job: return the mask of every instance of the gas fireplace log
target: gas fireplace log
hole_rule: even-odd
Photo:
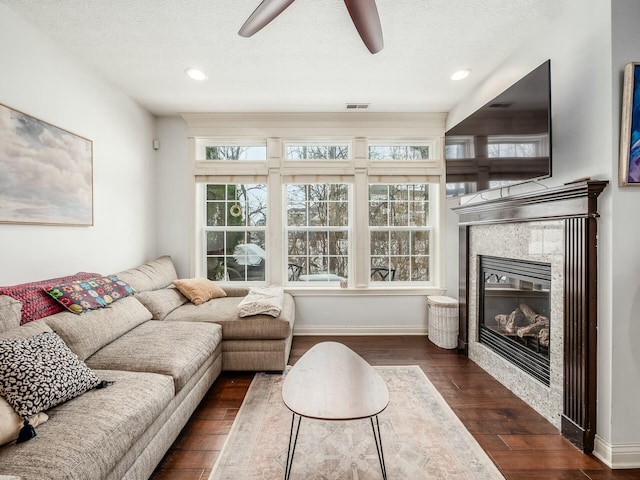
[[[523,312],[520,308],[516,308],[512,313],[508,315],[500,314],[495,317],[497,325],[499,326],[499,331],[510,334],[515,334],[518,328],[527,325],[531,323],[528,318]]]
[[[534,336],[538,335],[540,331],[544,328],[549,326],[549,320],[545,317],[540,315],[541,319],[536,322],[524,327],[519,328],[516,333],[520,337],[530,336]]]
[[[537,321],[546,320],[548,326],[550,320],[546,317],[535,312],[532,308],[525,304],[521,304],[519,307],[520,309],[527,318],[529,324],[539,322]]]
[[[549,345],[549,337],[550,337],[549,333],[549,328],[543,328],[539,331],[538,335],[538,339],[539,345],[546,347],[550,346]]]
[[[538,336],[542,328],[549,326],[549,320],[547,316],[537,314],[529,305],[522,304],[509,314],[500,314],[495,316],[496,324],[498,328],[498,332],[508,334],[516,334],[521,337],[528,336]]]

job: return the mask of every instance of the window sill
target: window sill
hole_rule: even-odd
[[[446,290],[439,287],[391,287],[343,288],[330,286],[326,287],[308,287],[284,286],[285,291],[293,296],[371,296],[423,296],[444,295]]]

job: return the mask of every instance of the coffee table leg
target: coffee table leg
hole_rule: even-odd
[[[385,464],[382,446],[380,427],[379,424],[378,417],[376,414],[375,419],[375,425],[372,417],[370,417],[371,424],[376,445],[379,460],[381,468],[383,480],[387,480],[386,466]]]
[[[298,416],[298,422],[294,438],[293,432],[295,423],[296,415],[297,414],[293,413],[292,418],[289,441],[287,459],[285,469],[285,475],[284,479],[289,480],[291,473],[292,464],[298,437],[299,430],[302,416]]]

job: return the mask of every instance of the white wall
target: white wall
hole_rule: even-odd
[[[195,201],[193,190],[193,173],[188,150],[189,146],[186,122],[180,117],[158,117],[157,122],[157,137],[160,143],[157,165],[158,173],[158,197],[157,201],[158,213],[158,251],[160,255],[171,255],[179,276],[184,278],[192,276],[190,255],[193,249],[193,228],[194,221],[192,217]]]
[[[486,80],[480,88],[451,111],[447,121],[448,129],[547,59],[551,58],[553,155],[553,177],[541,183],[548,186],[559,185],[584,176],[611,181],[599,199],[599,267],[598,382],[597,453],[606,461],[617,466],[640,466],[640,417],[637,413],[640,394],[640,350],[637,345],[640,335],[640,257],[636,244],[640,228],[636,220],[640,189],[617,187],[617,179],[621,78],[622,66],[627,62],[640,59],[640,31],[636,28],[640,15],[640,4],[635,0],[582,0],[569,7],[564,16],[549,29],[520,48]],[[509,193],[546,188],[539,185],[529,185],[511,189]],[[447,263],[457,260],[448,256]],[[451,280],[447,288],[455,287]]]
[[[636,0],[613,0],[612,5],[612,30],[613,46],[612,64],[609,71],[612,76],[613,91],[611,107],[613,115],[611,126],[613,140],[609,156],[613,172],[611,190],[613,206],[612,210],[611,255],[610,274],[612,279],[611,288],[611,308],[609,312],[612,324],[610,341],[611,355],[611,445],[637,444],[640,451],[640,417],[639,413],[640,383],[640,256],[637,246],[640,230],[637,220],[640,201],[640,187],[617,187],[618,144],[620,132],[622,74],[625,63],[640,61],[640,31],[636,23],[640,20],[640,3]],[[622,453],[616,456],[623,460],[628,457]],[[640,465],[640,452],[636,457]]]
[[[21,111],[93,141],[94,181],[94,227],[17,225],[0,224],[0,284],[7,285],[71,274],[80,271],[93,271],[106,274],[133,266],[155,254],[156,229],[154,196],[155,192],[153,137],[154,133],[154,118],[148,112],[47,38],[5,6],[0,3],[0,103]]]

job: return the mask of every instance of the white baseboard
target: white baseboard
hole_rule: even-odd
[[[301,336],[322,335],[331,336],[348,335],[350,336],[361,335],[427,335],[427,328],[419,326],[338,326],[316,325],[308,325],[300,326],[296,325],[293,332],[294,336]]]
[[[614,445],[610,444],[597,435],[595,437],[593,454],[610,468],[615,469],[623,469],[640,468],[640,444],[630,444]]]

